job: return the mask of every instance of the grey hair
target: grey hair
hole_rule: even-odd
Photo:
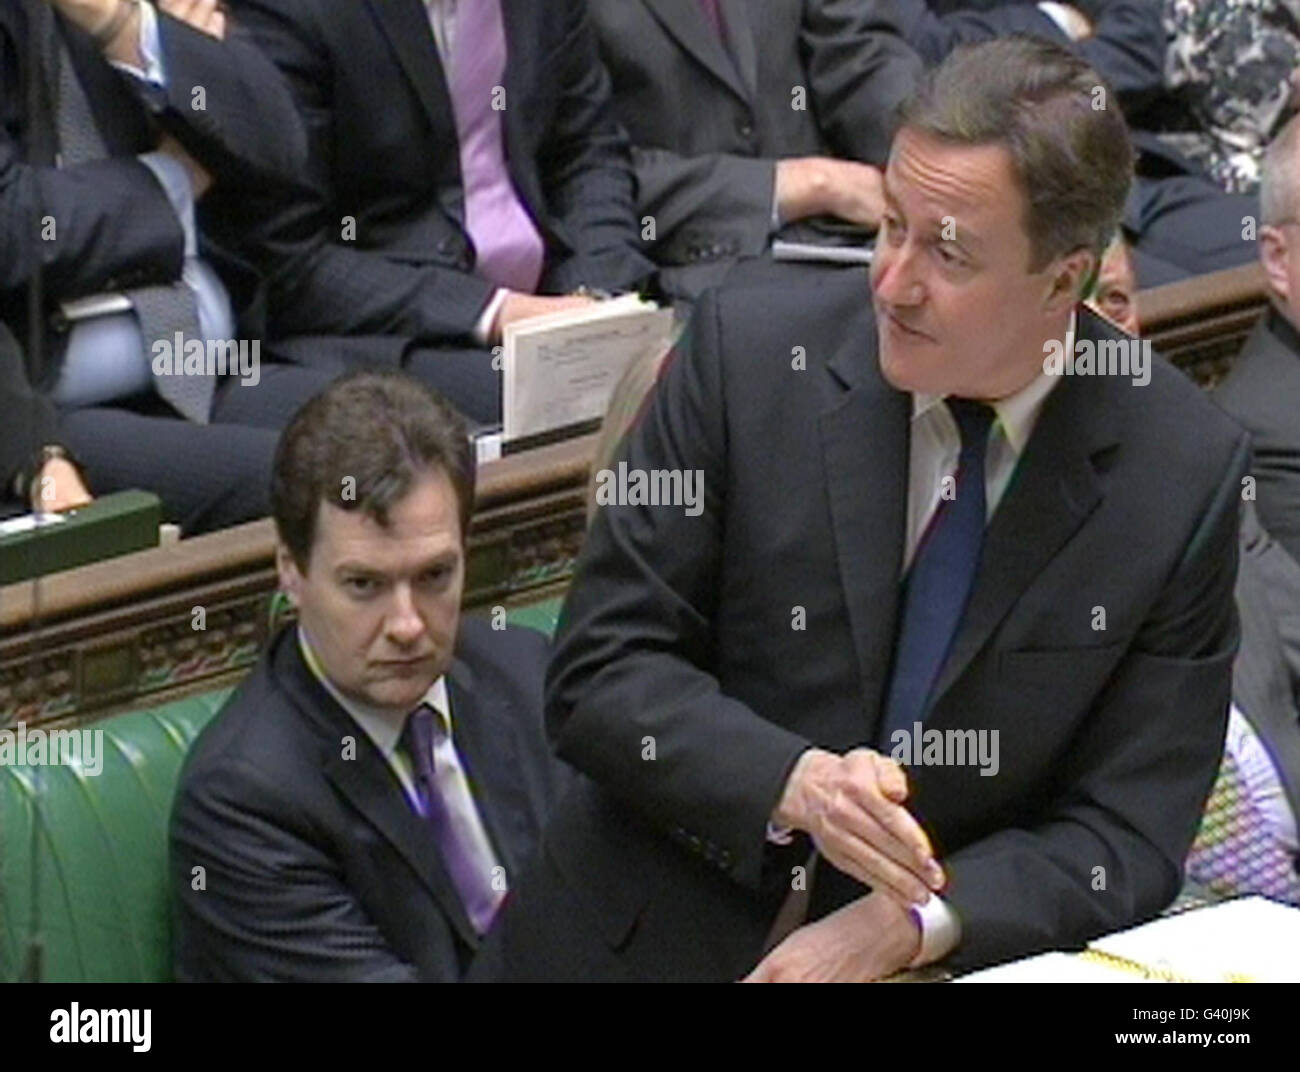
[[[1117,231],[1133,172],[1134,156],[1128,131],[1113,94],[1089,64],[1058,45],[1020,34],[959,48],[926,76],[915,96],[902,107],[901,125],[956,145],[998,144],[1008,151],[1026,199],[1024,227],[1031,246],[1031,271],[1038,271],[1054,258],[1082,247],[1092,251],[1098,262]]]

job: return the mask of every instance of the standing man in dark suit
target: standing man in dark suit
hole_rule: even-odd
[[[277,70],[250,41],[227,27],[215,0],[162,0],[159,7],[127,0],[0,0],[0,317],[28,348],[31,386],[61,409],[65,439],[82,458],[99,493],[137,485],[160,494],[166,516],[192,533],[265,516],[265,489],[277,431],[299,405],[331,379],[323,373],[262,362],[242,365],[240,374],[160,374],[153,364],[160,344],[181,364],[176,337],[207,351],[258,331],[257,319],[238,315],[258,305],[259,274],[232,254],[232,209],[251,191],[275,186],[300,169],[305,146],[301,123]]]
[[[630,136],[638,187],[637,216],[654,218],[654,232],[646,247],[661,267],[661,283],[667,292],[690,299],[721,281],[740,258],[766,254],[774,237],[821,239],[812,221],[874,232],[881,212],[880,173],[894,129],[894,112],[915,86],[921,63],[900,37],[891,7],[876,0],[774,0],[758,4],[738,0],[589,0],[602,58],[612,80],[615,112]]]
[[[1098,75],[1058,45],[1010,37],[953,53],[907,107],[885,173],[886,207],[872,271],[807,292],[739,289],[707,295],[622,457],[628,472],[693,474],[704,485],[693,506],[615,504],[598,510],[567,600],[548,677],[547,722],[559,754],[586,775],[555,813],[536,869],[518,888],[481,967],[492,978],[872,979],[937,960],[960,970],[1078,942],[1154,915],[1174,898],[1222,747],[1237,630],[1233,601],[1239,505],[1248,439],[1175,370],[1077,303],[1121,214],[1132,159],[1121,117],[1090,105]],[[780,906],[809,883],[806,923],[786,936],[773,926]],[[1063,358],[1110,352],[1109,375],[1057,375]]]
[[[556,788],[558,774],[543,737],[540,704],[546,642],[540,634],[460,618],[467,532],[474,496],[472,453],[463,422],[448,405],[404,374],[369,372],[345,377],[307,405],[286,430],[277,454],[272,496],[281,584],[298,610],[298,624],[285,630],[189,753],[173,809],[171,854],[176,895],[176,973],[184,980],[453,981],[459,978],[536,843]]]
[[[653,267],[639,252],[627,147],[611,116],[608,78],[599,63],[583,0],[239,0],[230,6],[288,77],[307,123],[310,145],[307,181],[292,203],[275,211],[258,232],[258,244],[282,260],[271,302],[271,326],[280,346],[298,347],[313,362],[398,364],[434,385],[472,419],[492,421],[499,417],[499,371],[488,352],[509,322],[583,303],[580,288],[632,289],[647,281]]]
[[[1252,472],[1256,480],[1257,509],[1262,527],[1300,564],[1300,229],[1300,117],[1291,119],[1265,152],[1260,193],[1261,210],[1257,252],[1265,272],[1271,307],[1252,332],[1224,381],[1215,389],[1214,399],[1252,434],[1254,454]]]

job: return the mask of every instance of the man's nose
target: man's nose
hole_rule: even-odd
[[[917,247],[911,242],[907,241],[897,247],[877,246],[875,257],[876,270],[873,274],[873,288],[878,299],[888,305],[901,306],[917,306],[924,300],[925,288],[920,278]]]
[[[425,622],[416,604],[411,588],[408,584],[399,584],[394,588],[393,601],[386,620],[386,630],[389,636],[398,643],[409,644],[419,639],[425,628]]]

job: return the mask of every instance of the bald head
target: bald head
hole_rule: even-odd
[[[1296,207],[1300,200],[1300,165],[1300,114],[1296,114],[1283,128],[1268,146],[1264,158],[1260,193],[1261,209],[1260,225],[1277,226],[1296,218]]]
[[[1257,235],[1259,260],[1265,272],[1269,294],[1275,308],[1300,331],[1300,116],[1295,116],[1287,123],[1270,144],[1265,153],[1260,194],[1261,216]]]

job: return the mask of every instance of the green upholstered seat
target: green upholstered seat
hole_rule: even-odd
[[[96,777],[75,766],[0,765],[0,981],[28,977],[34,935],[39,936],[40,977],[47,981],[165,981],[171,977],[167,836],[168,819],[178,773],[188,747],[230,694],[228,688],[145,710],[116,715],[84,727],[102,732],[103,769]],[[509,613],[509,621],[552,633],[561,602],[557,599]]]
[[[177,776],[188,747],[226,699],[229,689],[178,701],[156,709],[119,715],[85,727],[102,733],[102,772],[90,777],[82,766],[0,766],[0,978],[27,978],[33,932],[41,936],[41,978],[62,981],[151,981],[170,977],[166,868],[167,821]]]

